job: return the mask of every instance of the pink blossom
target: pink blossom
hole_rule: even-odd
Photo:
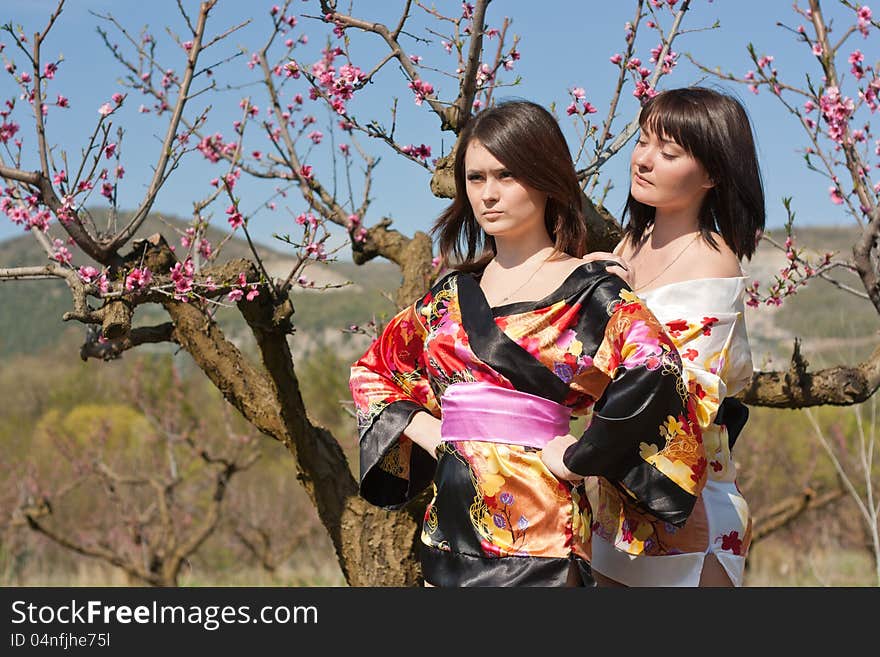
[[[189,41],[186,41],[181,44],[183,48],[186,52],[190,52],[192,50],[193,46],[194,45],[192,40],[187,40]]]
[[[811,101],[813,100],[807,100],[804,104],[804,110],[809,113],[813,111],[816,107],[816,105]]]
[[[852,99],[842,96],[836,86],[832,86],[827,88],[820,99],[820,107],[823,117],[828,124],[828,137],[837,143],[841,143],[846,130],[849,117],[854,110],[854,103]]]
[[[418,55],[410,55],[410,59],[413,63],[417,65],[422,61],[422,57]]]
[[[295,220],[297,224],[302,225],[309,224],[312,229],[316,228],[318,223],[317,217],[310,213],[306,214],[302,213],[297,216]]]
[[[760,58],[758,62],[759,68],[763,68],[769,65],[775,58],[772,56],[765,55]]]
[[[226,214],[230,216],[226,219],[234,231],[243,224],[244,220],[241,214],[235,205],[230,205],[226,210]]]
[[[101,195],[108,199],[112,200],[114,192],[114,189],[112,184],[108,182],[103,182],[101,188]]]
[[[644,99],[651,98],[657,95],[658,92],[651,88],[647,83],[641,80],[636,83],[635,88],[633,92],[633,96],[640,99]]]
[[[147,287],[152,281],[152,273],[148,268],[144,267],[145,268],[134,268],[127,276],[125,280],[125,289],[130,291]]]
[[[77,271],[78,275],[82,282],[87,284],[91,282],[96,279],[100,272],[96,268],[89,266],[81,266]]]
[[[28,224],[25,229],[28,230],[35,229],[42,232],[46,232],[48,230],[51,217],[51,213],[47,210],[42,210],[28,217]]]
[[[316,259],[317,260],[322,261],[326,260],[327,255],[325,252],[323,243],[317,242],[311,242],[305,246],[305,250],[307,255]]]
[[[566,109],[566,114],[568,115],[572,115],[578,113],[577,106],[575,102],[572,102]]]
[[[106,159],[110,159],[115,153],[117,147],[117,143],[111,143],[106,146],[104,150],[104,154]]]
[[[413,157],[424,159],[426,159],[431,156],[431,147],[424,144],[418,145],[420,146],[410,145],[406,146],[401,149],[402,152]]]
[[[849,62],[851,65],[851,71],[856,78],[860,80],[864,77],[864,69],[861,65],[864,59],[864,55],[858,49],[849,55]]]
[[[241,289],[232,289],[227,295],[227,299],[232,302],[237,302],[245,295]]]
[[[177,262],[171,270],[171,278],[174,283],[175,289],[175,293],[174,298],[181,301],[187,301],[186,294],[192,290],[193,277],[194,273],[194,266],[191,258],[188,257],[184,263]]]
[[[303,165],[300,169],[300,175],[307,181],[312,179],[312,166],[308,165]]]
[[[350,148],[348,144],[343,143],[339,145],[339,149],[343,155],[347,157],[348,156],[350,155]]]
[[[584,102],[584,112],[587,114],[597,113],[597,110],[592,104],[588,102]]]
[[[813,54],[817,56],[821,56],[823,53],[823,49],[821,44],[817,42],[812,46],[812,50]]]
[[[67,182],[67,175],[65,170],[58,171],[53,177],[53,184],[59,185],[63,182]]]
[[[583,100],[585,97],[585,89],[578,87],[571,89],[571,95],[577,100]]]
[[[19,124],[12,122],[7,122],[5,119],[0,125],[0,142],[7,143],[18,132],[20,128]]]
[[[858,21],[857,26],[859,30],[865,38],[868,36],[869,28],[871,24],[872,13],[870,8],[867,6],[862,6],[857,11]]]
[[[205,259],[210,260],[212,256],[212,245],[206,238],[202,238],[200,241],[198,250],[200,255]]]
[[[69,99],[59,93],[57,96],[56,104],[58,107],[65,108],[69,107]]]
[[[57,65],[53,62],[51,62],[46,64],[44,68],[43,77],[49,79],[53,79],[57,70]]]
[[[259,296],[259,292],[257,288],[256,287],[252,287],[248,293],[247,292],[246,299],[247,301],[251,301],[258,296]]]
[[[108,103],[103,103],[98,110],[99,114],[104,117],[108,116],[113,110],[112,106]]]
[[[360,221],[360,217],[356,214],[350,214],[348,217],[348,221],[350,226],[355,226],[359,225]]]
[[[51,256],[52,259],[62,264],[70,265],[72,258],[71,252],[67,249],[62,240],[56,238],[53,241],[53,250]]]
[[[833,204],[838,205],[843,204],[844,200],[837,186],[830,186],[829,189],[830,199]]]
[[[420,79],[415,79],[409,83],[409,87],[415,94],[415,104],[421,106],[425,98],[434,92],[433,85]]]
[[[120,105],[123,101],[125,96],[121,93],[117,92],[111,96],[111,98],[116,105]]]
[[[21,74],[20,78],[21,82],[25,83],[29,83],[32,79],[30,74],[26,71]]]
[[[323,137],[323,133],[319,131],[312,131],[306,136],[315,144],[320,144]]]
[[[124,177],[125,171],[124,167],[122,165],[118,165],[116,168],[115,173],[117,180],[121,180]]]

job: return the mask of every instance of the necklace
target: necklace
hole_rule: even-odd
[[[643,289],[655,281],[671,267],[697,239],[702,233],[698,231],[693,238],[687,244],[676,256],[672,261],[668,264],[655,276],[645,283],[633,287],[633,291],[637,291]]]
[[[512,297],[525,287],[537,274],[542,268],[550,258],[548,255],[527,279],[519,286],[511,292],[497,302],[497,305],[500,305]]]

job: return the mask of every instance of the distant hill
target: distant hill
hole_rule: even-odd
[[[332,342],[342,335],[340,330],[354,323],[366,323],[374,313],[385,314],[393,311],[393,305],[382,293],[396,288],[400,281],[399,268],[390,262],[377,260],[360,267],[350,262],[316,263],[307,268],[306,275],[319,285],[353,283],[345,287],[319,292],[300,290],[294,292],[295,322],[299,336],[293,343],[296,348],[316,342]],[[60,319],[72,306],[66,283],[58,280],[0,282],[0,357],[21,353],[36,353],[61,341],[70,341],[72,346],[81,342],[85,328],[78,323],[66,324]],[[45,253],[30,233],[24,233],[18,237],[0,241],[0,267],[14,267],[46,263]],[[158,232],[180,249],[179,236],[183,234],[189,223],[178,218],[152,215],[142,225],[135,238],[142,238]],[[283,252],[284,243],[278,242],[280,248],[259,244],[255,245],[271,276],[287,275],[293,262],[290,253]],[[251,257],[251,252],[246,240],[235,237],[223,246],[219,261]],[[221,311],[219,320],[231,338],[247,330],[237,312]],[[167,321],[164,312],[156,306],[142,306],[136,316],[136,325]],[[216,246],[226,233],[209,227],[207,238]],[[79,265],[96,264],[81,253],[74,261]],[[99,222],[106,222],[106,215],[99,215]],[[128,218],[123,215],[120,224]]]

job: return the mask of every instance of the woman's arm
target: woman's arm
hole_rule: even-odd
[[[427,412],[420,412],[415,414],[410,422],[404,430],[404,434],[411,440],[422,448],[429,454],[436,458],[436,449],[442,441],[440,431],[441,421]]]

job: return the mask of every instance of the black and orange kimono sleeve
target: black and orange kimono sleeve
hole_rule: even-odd
[[[381,335],[351,368],[350,387],[357,412],[360,450],[360,493],[368,501],[381,507],[394,508],[404,505],[430,484],[436,465],[435,459],[404,435],[404,430],[417,412],[428,412],[439,418],[439,408],[428,381],[424,366],[424,344],[427,331],[421,311],[431,294],[426,298],[398,313],[387,325]]]
[[[617,277],[609,277],[596,287],[583,309],[577,337],[586,343],[599,344],[592,357],[593,376],[605,376],[607,384],[594,405],[591,421],[580,439],[566,450],[563,461],[576,474],[602,476],[617,487],[641,509],[673,525],[682,525],[690,514],[706,479],[706,462],[699,425],[683,379],[679,354],[657,320],[638,298]]]

